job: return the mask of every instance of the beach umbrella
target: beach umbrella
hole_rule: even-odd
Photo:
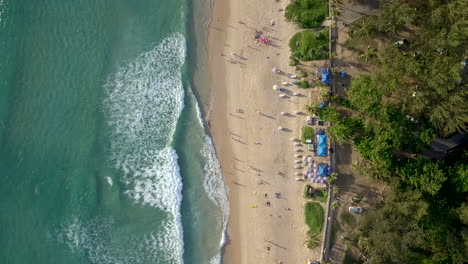
[[[295,149],[295,152],[302,152],[302,150],[300,149]]]
[[[296,160],[293,162],[297,163],[301,163],[303,161],[299,160]]]
[[[299,165],[295,165],[294,168],[297,169],[301,169],[301,166]]]
[[[297,139],[293,137],[291,137],[290,140],[292,141],[296,141]]]
[[[303,174],[301,172],[297,172],[296,171],[295,176],[301,176]]]
[[[282,82],[282,85],[288,85],[288,82]]]
[[[279,97],[282,98],[287,96],[284,94],[280,94]]]
[[[293,93],[294,96],[298,96],[300,94],[296,92]]]
[[[278,131],[283,130],[283,127],[278,127],[277,129]]]
[[[278,85],[273,85],[273,90],[277,90],[279,88]]]
[[[276,73],[280,70],[278,68],[274,67],[273,66],[272,72]]]
[[[299,111],[295,111],[295,114],[301,114],[301,112]]]
[[[286,113],[284,112],[280,112],[281,115],[286,115]]]
[[[302,144],[300,143],[295,143],[294,146],[302,146]]]
[[[308,157],[307,161],[311,163],[313,163],[313,158],[312,157]]]
[[[295,154],[295,157],[300,158],[303,156],[300,154]]]

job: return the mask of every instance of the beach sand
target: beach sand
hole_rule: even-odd
[[[228,229],[229,241],[224,251],[223,263],[304,263],[309,258],[314,261],[319,258],[319,248],[312,251],[305,247],[307,228],[304,221],[303,183],[295,181],[294,171],[295,149],[291,137],[300,137],[300,129],[305,122],[305,115],[296,115],[295,111],[305,112],[304,106],[308,103],[310,93],[314,93],[314,89],[303,90],[292,85],[286,86],[281,85],[282,81],[292,82],[286,74],[276,74],[272,72],[272,67],[277,67],[285,73],[294,73],[294,67],[288,66],[290,52],[287,42],[298,29],[291,23],[285,21],[283,12],[278,10],[286,8],[288,1],[260,0],[216,0],[213,7],[212,20],[209,26],[208,44],[209,56],[208,82],[211,87],[212,96],[207,113],[207,119],[228,188],[231,211]],[[303,96],[290,96],[286,98],[279,98],[280,92],[271,89],[276,83],[291,92],[299,92]],[[255,43],[255,30],[259,30],[272,41],[270,45]],[[270,25],[271,20],[275,20],[275,26]],[[284,131],[278,131],[277,127],[283,127]],[[274,193],[280,193],[280,197],[276,198]],[[290,113],[282,116],[280,112]],[[302,151],[308,151],[303,145]],[[253,204],[258,208],[249,208]],[[271,206],[265,205],[269,201]]]

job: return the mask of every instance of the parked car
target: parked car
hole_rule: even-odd
[[[358,214],[363,212],[363,209],[360,207],[355,207],[351,206],[350,208],[349,206],[349,212],[355,213],[359,213]]]

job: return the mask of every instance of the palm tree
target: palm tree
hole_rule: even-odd
[[[339,205],[337,201],[334,201],[331,205],[332,209],[335,210],[339,207]]]
[[[341,15],[341,10],[337,7],[332,7],[331,14],[332,18],[334,19],[339,16]]]
[[[333,193],[336,195],[338,195],[340,192],[339,188],[335,186],[334,188],[333,186]]]
[[[319,105],[317,103],[313,103],[315,104],[306,105],[306,110],[309,114],[314,115],[316,114],[319,109]]]
[[[369,37],[371,35],[376,31],[376,26],[374,20],[373,21],[370,17],[366,17],[361,21],[359,25],[354,25],[353,28],[352,37],[363,38]]]
[[[365,60],[363,61],[367,62],[377,56],[377,49],[375,48],[371,48],[369,45],[367,48],[363,53],[359,55],[359,58]]]
[[[337,180],[338,174],[336,173],[331,173],[331,174],[329,178],[328,183],[333,186],[335,185]]]

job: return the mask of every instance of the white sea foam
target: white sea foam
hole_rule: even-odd
[[[183,105],[183,99],[184,93],[182,85],[180,68],[185,58],[185,40],[181,34],[173,34],[165,39],[152,50],[141,55],[137,59],[118,69],[117,73],[110,77],[105,87],[107,97],[104,102],[109,125],[113,131],[111,146],[112,155],[111,159],[124,175],[122,180],[127,189],[126,193],[137,202],[159,208],[169,213],[169,218],[165,223],[162,230],[145,238],[145,243],[157,251],[164,250],[164,254],[170,263],[183,263],[182,257],[183,253],[182,227],[180,214],[181,194],[182,185],[175,151],[170,146]]]
[[[222,234],[220,244],[220,248],[224,247],[227,240],[227,229],[228,219],[230,212],[229,203],[227,195],[227,189],[224,183],[223,177],[220,165],[218,160],[216,156],[216,152],[213,145],[211,138],[209,136],[205,136],[205,141],[201,151],[202,154],[205,159],[205,164],[204,169],[205,175],[204,184],[204,188],[210,199],[221,209],[222,213]],[[210,260],[210,264],[221,263],[221,254],[220,252]]]
[[[69,247],[70,250],[78,256],[84,256],[90,263],[97,264],[125,264],[130,263],[134,264],[151,263],[178,263],[172,259],[170,255],[165,254],[164,248],[173,246],[174,241],[168,240],[166,234],[159,232],[154,232],[143,237],[137,237],[119,234],[119,228],[112,218],[98,217],[85,221],[80,220],[77,216],[68,221],[62,224],[54,235],[57,240]],[[164,227],[162,232],[172,227],[166,222],[162,224]]]
[[[230,212],[229,203],[227,195],[227,189],[224,182],[221,168],[211,138],[207,134],[204,138],[204,143],[201,152],[205,162],[204,169],[205,178],[204,179],[204,188],[210,200],[215,203],[215,205],[219,207],[222,213],[222,231],[220,243],[220,251],[210,259],[209,264],[221,264],[221,250],[224,246],[227,240],[227,225]],[[202,114],[195,96],[191,90],[189,90],[189,94],[196,104],[197,117],[202,128],[205,128]]]

